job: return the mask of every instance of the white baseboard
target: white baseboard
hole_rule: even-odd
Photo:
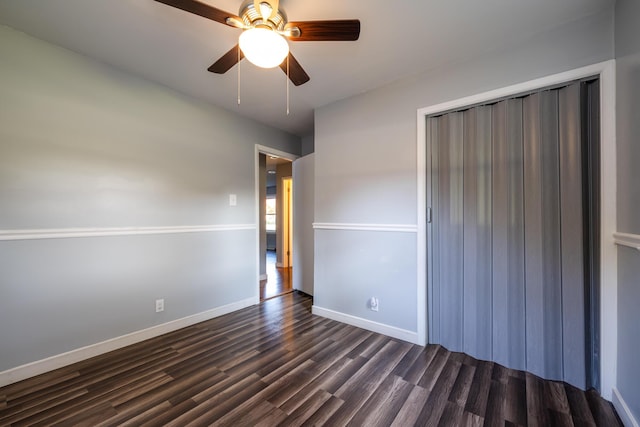
[[[277,268],[283,268],[283,264],[281,262],[277,262],[276,265]]]
[[[259,303],[259,295],[250,298],[158,325],[80,348],[64,353],[36,361],[0,372],[0,387],[4,386],[60,368],[78,362],[161,335],[245,308]]]
[[[395,338],[410,342],[415,344],[419,343],[417,332],[410,331],[392,326],[365,319],[347,314],[313,305],[312,310],[313,314],[365,329]]]
[[[259,280],[261,281],[266,280],[268,280],[268,278],[267,274],[263,274],[259,276]]]
[[[613,392],[613,397],[612,402],[615,408],[625,427],[640,427],[638,422],[633,415],[630,409],[624,400],[618,389],[614,387]]]

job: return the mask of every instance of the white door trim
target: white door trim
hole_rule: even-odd
[[[260,210],[259,187],[259,155],[262,154],[275,156],[292,161],[292,162],[299,158],[300,156],[294,154],[258,144],[255,144],[254,155],[254,159],[255,163],[254,168],[254,174],[255,186],[254,191],[255,207],[256,239],[255,244],[256,250],[255,254],[256,266],[256,281],[258,300],[260,293],[260,222]]]
[[[426,220],[427,198],[427,171],[428,163],[426,145],[426,116],[477,104],[591,76],[600,76],[600,86],[601,133],[600,138],[601,151],[600,155],[601,163],[600,202],[601,208],[600,265],[601,301],[600,316],[601,380],[602,396],[611,401],[616,382],[617,368],[617,272],[616,249],[613,238],[616,228],[616,142],[615,119],[615,59],[599,63],[502,88],[418,109],[417,114],[417,184],[418,236],[417,240],[418,272],[417,294],[418,308],[418,334],[422,344],[428,342],[427,331],[427,225]]]

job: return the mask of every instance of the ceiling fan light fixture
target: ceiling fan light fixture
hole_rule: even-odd
[[[289,47],[285,38],[276,32],[270,29],[257,27],[245,30],[239,37],[239,46],[245,56],[250,62],[259,67],[266,68],[273,68],[278,66],[282,63],[289,53]]]

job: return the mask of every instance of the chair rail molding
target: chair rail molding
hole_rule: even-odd
[[[381,224],[359,223],[325,223],[315,222],[312,227],[316,230],[339,230],[362,231],[398,232],[417,233],[418,229],[418,226],[413,224]]]
[[[636,249],[640,251],[640,235],[636,234],[615,232],[613,235],[614,241],[617,245],[620,245],[630,247]]]
[[[0,241],[49,239],[72,238],[97,237],[143,235],[160,234],[192,233],[228,231],[253,230],[257,227],[255,224],[222,224],[220,225],[173,226],[141,227],[111,227],[42,229],[0,230]]]

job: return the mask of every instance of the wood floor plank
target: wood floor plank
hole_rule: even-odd
[[[207,381],[215,381],[210,378],[216,379],[218,371],[216,367],[210,367],[200,372],[198,376],[190,377],[181,377],[135,398],[122,403],[115,407],[118,413],[110,422],[117,423],[121,423],[134,417],[141,412],[145,411],[154,406],[160,404],[187,389],[193,387],[197,389],[208,384]]]
[[[269,423],[264,425],[272,426],[277,425],[276,419],[284,420],[287,416],[268,402],[262,401],[257,405],[242,412],[236,416],[226,417],[226,416],[211,424],[211,426],[251,426],[260,425],[261,421],[269,419]],[[277,417],[275,416],[277,410]]]
[[[14,401],[26,395],[31,396],[43,389],[53,387],[60,383],[80,376],[77,365],[73,367],[67,367],[56,370],[6,386],[3,389],[3,394],[7,396],[7,401]]]
[[[147,388],[150,384],[157,385],[168,382],[166,380],[171,378],[162,373],[157,373],[152,375],[133,378],[127,383],[111,389],[102,389],[80,394],[79,396],[51,408],[35,407],[40,410],[22,421],[28,425],[39,423],[46,424],[50,424],[55,420],[59,421],[87,411],[108,401],[114,406],[118,397],[125,393],[135,392],[143,388]]]
[[[390,425],[396,417],[412,390],[414,386],[395,375],[389,375],[380,385],[376,390],[349,422],[348,426],[383,425]]]
[[[324,384],[323,389],[324,389],[333,394],[339,389],[359,371],[369,360],[360,356],[348,363],[346,367],[338,372]]]
[[[569,414],[560,412],[553,410],[549,410],[551,425],[561,427],[574,427],[573,419]]]
[[[545,426],[550,425],[545,403],[544,388],[544,381],[533,374],[527,373],[526,378],[526,389],[527,411],[527,424],[532,427]]]
[[[570,414],[570,409],[569,404],[567,399],[564,386],[561,383],[549,381],[545,381],[545,401],[548,409],[564,414]]]
[[[309,359],[293,369],[287,374],[272,383],[270,383],[264,394],[264,398],[275,406],[279,407],[288,400],[306,385],[320,374],[322,369],[313,361]]]
[[[418,386],[414,386],[392,423],[391,426],[396,427],[410,426],[415,424],[417,419],[429,396],[430,391]]]
[[[272,427],[278,425],[287,418],[288,415],[278,408],[274,408],[267,413],[258,421],[256,423],[254,427]]]
[[[392,372],[392,374],[406,379],[405,377],[407,373],[418,357],[423,350],[423,348],[418,346],[413,346],[396,366]]]
[[[305,400],[304,403],[299,406],[292,412],[289,415],[280,425],[285,426],[301,426],[305,422],[323,406],[332,396],[331,394],[323,390],[317,390],[310,398]]]
[[[569,403],[570,411],[574,419],[574,424],[579,424],[583,426],[588,426],[592,427],[596,425],[595,421],[591,412],[585,393],[573,386],[565,384],[565,392]]]
[[[256,393],[264,389],[267,385],[260,381],[254,381],[247,386],[230,391],[225,396],[224,400],[212,407],[207,401],[208,410],[195,419],[185,425],[197,426],[202,425],[210,425],[232,411],[243,402],[248,399]],[[175,425],[177,424],[170,423],[168,425]]]
[[[72,417],[64,419],[64,421],[56,422],[54,424],[61,427],[70,426],[85,426],[90,427],[97,425],[101,422],[105,421],[118,414],[110,403],[105,402],[97,406],[82,412],[76,414]]]
[[[119,369],[114,367],[112,363],[107,364],[104,371],[94,369],[88,370],[83,374],[79,374],[59,383],[54,387],[48,387],[40,390],[32,395],[25,396],[12,400],[12,406],[16,407],[21,406],[23,410],[35,406],[42,407],[49,399],[53,399],[57,401],[64,395],[70,395],[81,396],[87,393],[99,393],[100,388],[110,390],[120,387],[118,383],[123,381],[127,384],[130,380],[131,372],[135,372],[137,377],[142,377],[149,372],[154,372],[159,362],[165,363],[169,360],[172,352],[162,353],[158,358],[157,352],[149,356],[147,362],[141,361],[130,366],[124,365],[119,365]]]
[[[470,391],[475,373],[476,367],[460,362],[461,363],[459,372],[449,396],[449,401],[463,407],[463,410],[468,399],[469,391]]]
[[[508,377],[505,407],[505,419],[517,425],[527,425],[527,413],[526,390],[526,379],[519,376],[510,376]]]
[[[465,411],[475,414],[483,418],[486,412],[486,407],[491,384],[491,377],[493,369],[493,362],[479,362],[476,367],[472,384],[469,392],[467,401],[465,405]]]
[[[160,427],[165,425],[194,408],[197,404],[191,399],[186,399],[176,405],[172,404],[171,407],[161,412],[149,419],[143,421],[139,424],[132,424],[132,426],[139,427]],[[162,401],[161,405],[165,403]]]
[[[598,426],[621,425],[621,422],[615,411],[612,404],[606,401],[599,396],[596,391],[592,390],[586,391],[586,397],[595,421]]]
[[[317,411],[301,425],[306,427],[315,426],[322,426],[327,424],[331,418],[336,412],[344,403],[344,401],[332,395]]]
[[[122,423],[121,422],[121,427],[137,427],[145,424],[172,409],[173,405],[168,401],[164,401],[154,406]]]
[[[375,356],[370,359],[335,392],[336,397],[343,398],[363,391],[363,387],[367,387],[370,391],[374,388],[371,386],[375,383],[379,384],[386,377],[408,350],[393,342],[389,341]]]
[[[445,407],[443,412],[438,423],[438,427],[460,426],[463,421],[462,421],[464,413],[464,407],[455,403],[451,401],[445,402]]]
[[[409,349],[407,346],[400,345],[392,341],[390,341],[373,357],[366,363],[336,391],[335,396],[342,399],[345,403],[337,410],[327,422],[334,425],[343,425],[347,423],[373,393]]]
[[[0,426],[36,425],[91,426],[168,426],[209,425],[232,426],[359,425],[410,426],[414,425],[471,426],[489,425],[514,426],[622,426],[613,406],[593,391],[585,392],[566,384],[544,380],[532,374],[508,369],[492,362],[480,361],[464,353],[450,352],[437,344],[422,347],[311,314],[311,297],[293,292],[244,309],[71,365],[0,389]]]
[[[318,391],[326,391],[327,387],[326,386],[331,379],[334,378],[352,362],[352,360],[346,357],[342,357],[333,363],[323,372],[293,396],[281,405],[280,408],[287,413],[290,414]]]
[[[268,365],[275,362],[275,363],[282,362],[286,356],[290,354],[290,352],[283,348],[275,348],[271,351],[263,352],[259,352],[250,358],[246,359],[241,363],[238,363],[226,369],[222,369],[228,376],[238,376],[242,377],[254,373],[263,366]]]
[[[436,367],[438,376],[435,381],[428,399],[418,417],[416,423],[420,425],[430,425],[434,426],[438,425],[448,401],[448,399],[462,365],[459,361],[449,360],[446,356],[444,365],[441,369]]]
[[[480,417],[480,416],[474,413],[469,412],[465,410],[461,419],[460,426],[465,427],[480,427],[484,425],[484,417]]]
[[[389,338],[378,334],[369,333],[367,338],[363,341],[348,354],[347,357],[354,358],[358,356],[369,358],[372,353],[374,353],[384,346],[389,340]]]
[[[428,366],[423,375],[416,385],[418,385],[429,390],[432,390],[447,362],[451,353],[442,347],[440,347],[437,352],[437,353],[432,361]]]
[[[207,399],[194,399],[198,405],[171,421],[167,423],[167,427],[178,427],[190,425],[196,425],[209,424],[220,418],[241,402],[240,401],[242,397],[249,398],[249,389],[253,393],[262,389],[266,386],[257,376],[253,375],[234,383],[225,382],[221,382],[216,393],[212,393]]]
[[[8,408],[0,418],[0,425],[8,425],[16,423],[20,421],[27,422],[25,423],[38,421],[38,415],[45,417],[52,413],[59,412],[58,408],[62,405],[77,398],[85,395],[89,392],[85,389],[74,390],[74,391],[62,394],[56,399],[45,399],[41,405],[35,404],[25,408],[21,406]]]
[[[498,426],[505,426],[505,418],[506,384],[500,381],[500,379],[492,379],[487,402],[487,407],[485,415],[485,426],[497,427]]]
[[[263,381],[270,383],[277,381],[282,377],[301,364],[311,359],[311,357],[315,352],[320,350],[331,343],[330,339],[326,338],[316,343],[297,355],[297,356],[278,368],[262,377]]]
[[[411,367],[409,368],[403,378],[408,382],[413,384],[417,384],[423,376],[425,371],[431,363],[438,352],[440,346],[436,345],[428,345],[423,348]]]

